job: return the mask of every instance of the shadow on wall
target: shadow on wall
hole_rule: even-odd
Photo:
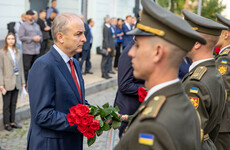
[[[0,40],[0,48],[1,50],[4,46],[4,40]]]

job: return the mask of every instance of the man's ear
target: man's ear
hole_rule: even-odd
[[[197,42],[194,44],[194,47],[196,50],[200,48],[202,45],[201,43]]]
[[[156,44],[154,49],[153,50],[153,61],[154,63],[158,63],[162,58],[163,57],[165,48],[164,45],[160,44]]]
[[[64,43],[64,38],[63,33],[59,32],[55,35],[57,36],[57,40],[62,44]]]
[[[224,36],[223,34],[225,40],[229,39],[230,37],[230,31],[228,30],[224,30],[223,32]]]

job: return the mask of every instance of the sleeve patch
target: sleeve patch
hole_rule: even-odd
[[[199,106],[199,98],[197,97],[189,97],[190,100],[195,108],[196,110]]]
[[[227,72],[227,66],[223,66],[221,65],[217,67],[219,68],[218,69],[222,76],[223,75]]]
[[[154,143],[154,136],[155,135],[151,134],[140,133],[139,136],[138,142],[141,144],[148,145],[152,146]]]

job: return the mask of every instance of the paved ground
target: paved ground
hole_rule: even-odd
[[[20,123],[23,127],[24,128],[20,129],[14,130],[10,132],[3,130],[5,131],[0,131],[0,144],[2,148],[2,150],[25,150],[26,148],[26,142],[27,134],[29,127],[30,120],[27,120]],[[112,106],[114,101],[117,88],[118,87],[113,87],[106,90],[87,96],[86,98],[89,102],[90,104],[94,105],[98,105],[100,106],[107,102],[109,102]],[[86,143],[86,139],[84,139],[84,150],[108,150],[109,136],[108,132],[104,132],[103,135],[101,135],[91,147],[88,147]],[[115,146],[118,141],[118,131],[115,131]]]

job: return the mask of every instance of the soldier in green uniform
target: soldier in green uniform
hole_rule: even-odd
[[[190,24],[193,28],[195,30],[205,38],[208,43],[205,45],[199,42],[196,42],[191,51],[186,55],[191,58],[193,62],[189,69],[189,73],[182,79],[182,84],[189,98],[194,106],[198,111],[200,115],[201,119],[201,127],[204,131],[204,139],[202,143],[202,150],[215,150],[216,148],[213,142],[215,139],[218,133],[225,103],[225,89],[223,80],[221,75],[216,67],[215,61],[213,57],[213,50],[215,46],[218,41],[219,36],[222,30],[227,29],[227,27],[214,21],[192,13],[187,10],[183,10],[184,17]]]
[[[230,31],[228,30],[223,30],[221,33],[218,43],[217,42],[216,46],[220,46],[221,50],[219,54],[216,58],[216,64],[218,69],[222,75],[224,81],[225,87],[227,94],[225,106],[221,124],[219,132],[219,134],[216,139],[215,143],[217,150],[225,150],[230,149]],[[217,20],[220,23],[230,28],[230,20],[229,20],[218,14],[216,14]]]
[[[201,146],[201,139],[202,136],[198,114],[186,95],[178,78],[178,70],[182,59],[186,54],[192,48],[196,41],[205,44],[206,40],[191,28],[189,24],[181,18],[161,7],[150,0],[142,0],[143,10],[140,23],[137,24],[137,28],[129,32],[130,35],[135,35],[136,42],[129,52],[129,54],[132,58],[132,65],[134,69],[134,77],[145,80],[145,85],[149,92],[144,101],[141,105],[128,125],[123,136],[118,144],[115,148],[115,150],[184,150],[199,150]]]

